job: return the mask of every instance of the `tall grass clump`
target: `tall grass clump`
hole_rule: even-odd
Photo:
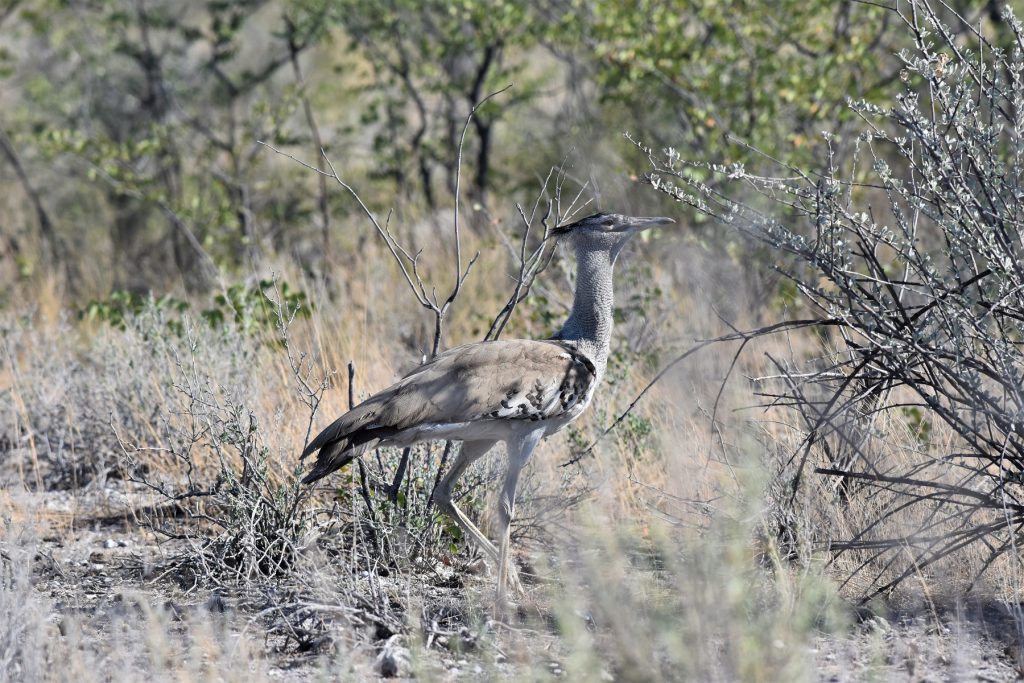
[[[843,633],[848,625],[844,604],[818,562],[806,568],[791,567],[773,542],[758,544],[754,539],[763,536],[767,520],[761,503],[763,492],[754,488],[768,481],[762,471],[755,476],[751,466],[749,497],[722,503],[702,529],[686,528],[664,518],[645,519],[637,526],[609,521],[610,510],[593,500],[581,504],[579,545],[563,548],[558,576],[560,594],[552,601],[563,632],[567,669],[572,680],[670,681],[809,680],[815,665],[807,645],[818,635]]]
[[[185,304],[171,306],[154,298],[140,299],[127,309],[104,309],[77,328],[65,320],[52,327],[29,318],[10,322],[4,336],[15,401],[7,430],[15,442],[24,484],[41,489],[68,488],[76,492],[121,493],[111,512],[144,524],[164,538],[184,542],[181,560],[208,581],[246,584],[258,577],[272,575],[294,560],[294,541],[305,532],[292,470],[279,455],[293,445],[284,440],[270,444],[266,425],[284,421],[286,413],[314,410],[325,387],[315,366],[289,349],[289,327],[303,304],[273,283],[260,283],[259,296],[220,298],[221,306],[193,316]],[[261,402],[266,379],[260,375],[280,356],[293,368],[277,401]],[[292,393],[301,388],[305,403]]]
[[[900,55],[902,90],[891,108],[860,100],[849,105],[865,124],[856,141],[824,135],[825,165],[812,169],[785,166],[778,178],[753,175],[740,164],[689,163],[676,150],[648,151],[653,167],[648,177],[655,188],[770,247],[797,303],[801,325],[814,329],[820,342],[817,353],[771,357],[774,366],[760,387],[769,404],[797,414],[802,435],[786,469],[789,485],[778,497],[783,506],[813,501],[831,536],[815,538],[851,560],[847,568],[863,597],[889,592],[906,579],[944,571],[967,588],[995,566],[1016,574],[1024,513],[1024,268],[1021,258],[1024,247],[1024,29],[1008,9],[998,32],[990,36],[964,26],[970,39],[957,38],[927,0],[917,0],[892,9],[914,43]],[[1019,599],[1019,582],[1012,582],[1009,593]],[[806,499],[809,478],[818,492]]]
[[[41,598],[35,593],[32,575],[32,563],[35,552],[34,539],[28,530],[16,527],[10,519],[0,519],[0,673],[12,680],[44,680],[46,668],[45,644],[47,640],[46,606]]]

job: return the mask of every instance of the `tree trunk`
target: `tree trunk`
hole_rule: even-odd
[[[66,277],[68,274],[65,263],[63,246],[56,232],[54,224],[43,205],[40,195],[33,185],[10,139],[4,130],[0,129],[0,151],[14,170],[19,182],[33,207],[44,248],[49,258],[51,267],[62,272]]]
[[[479,117],[474,117],[474,123],[478,138],[477,162],[471,193],[472,200],[480,203],[483,207],[487,207],[487,197],[489,181],[489,172],[492,137],[492,122]]]

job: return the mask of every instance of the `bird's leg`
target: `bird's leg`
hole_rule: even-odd
[[[497,563],[499,558],[498,550],[494,545],[464,514],[452,501],[451,495],[456,482],[470,465],[489,451],[496,441],[466,441],[463,445],[459,454],[452,464],[449,470],[438,484],[433,495],[434,500],[440,509],[456,522],[463,532],[473,539],[476,543],[488,556],[493,562]]]
[[[539,440],[539,432],[533,432],[517,442],[508,442],[508,463],[500,500],[498,513],[500,529],[496,606],[500,609],[505,606],[505,589],[507,580],[515,591],[522,594],[522,589],[515,571],[509,563],[510,527],[514,512],[516,490],[519,477],[534,448]]]

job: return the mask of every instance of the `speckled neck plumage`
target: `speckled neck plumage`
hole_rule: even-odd
[[[616,254],[606,249],[595,249],[581,240],[577,245],[577,273],[573,307],[569,316],[556,338],[572,343],[594,363],[598,378],[603,376],[609,354],[613,317],[613,270]]]

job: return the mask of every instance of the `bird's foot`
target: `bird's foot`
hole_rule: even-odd
[[[505,576],[499,569],[498,576],[498,582],[493,612],[492,611],[494,621],[507,624],[518,612],[518,599],[525,597],[525,591],[519,578],[519,572],[511,561],[506,568]]]
[[[516,596],[521,596],[525,594],[525,590],[519,576],[519,571],[511,560],[506,568],[505,585],[509,592]],[[481,574],[491,566],[486,564],[482,558],[478,558],[465,565],[465,572],[472,574]],[[494,567],[494,575],[497,581],[501,581],[501,572],[500,567]]]
[[[499,594],[496,598],[491,611],[491,618],[494,623],[505,625],[511,625],[519,611],[519,607],[517,603],[509,598],[507,595]]]
[[[519,573],[516,567],[510,563],[507,571],[506,584],[511,593],[519,598],[526,593],[519,577]]]

